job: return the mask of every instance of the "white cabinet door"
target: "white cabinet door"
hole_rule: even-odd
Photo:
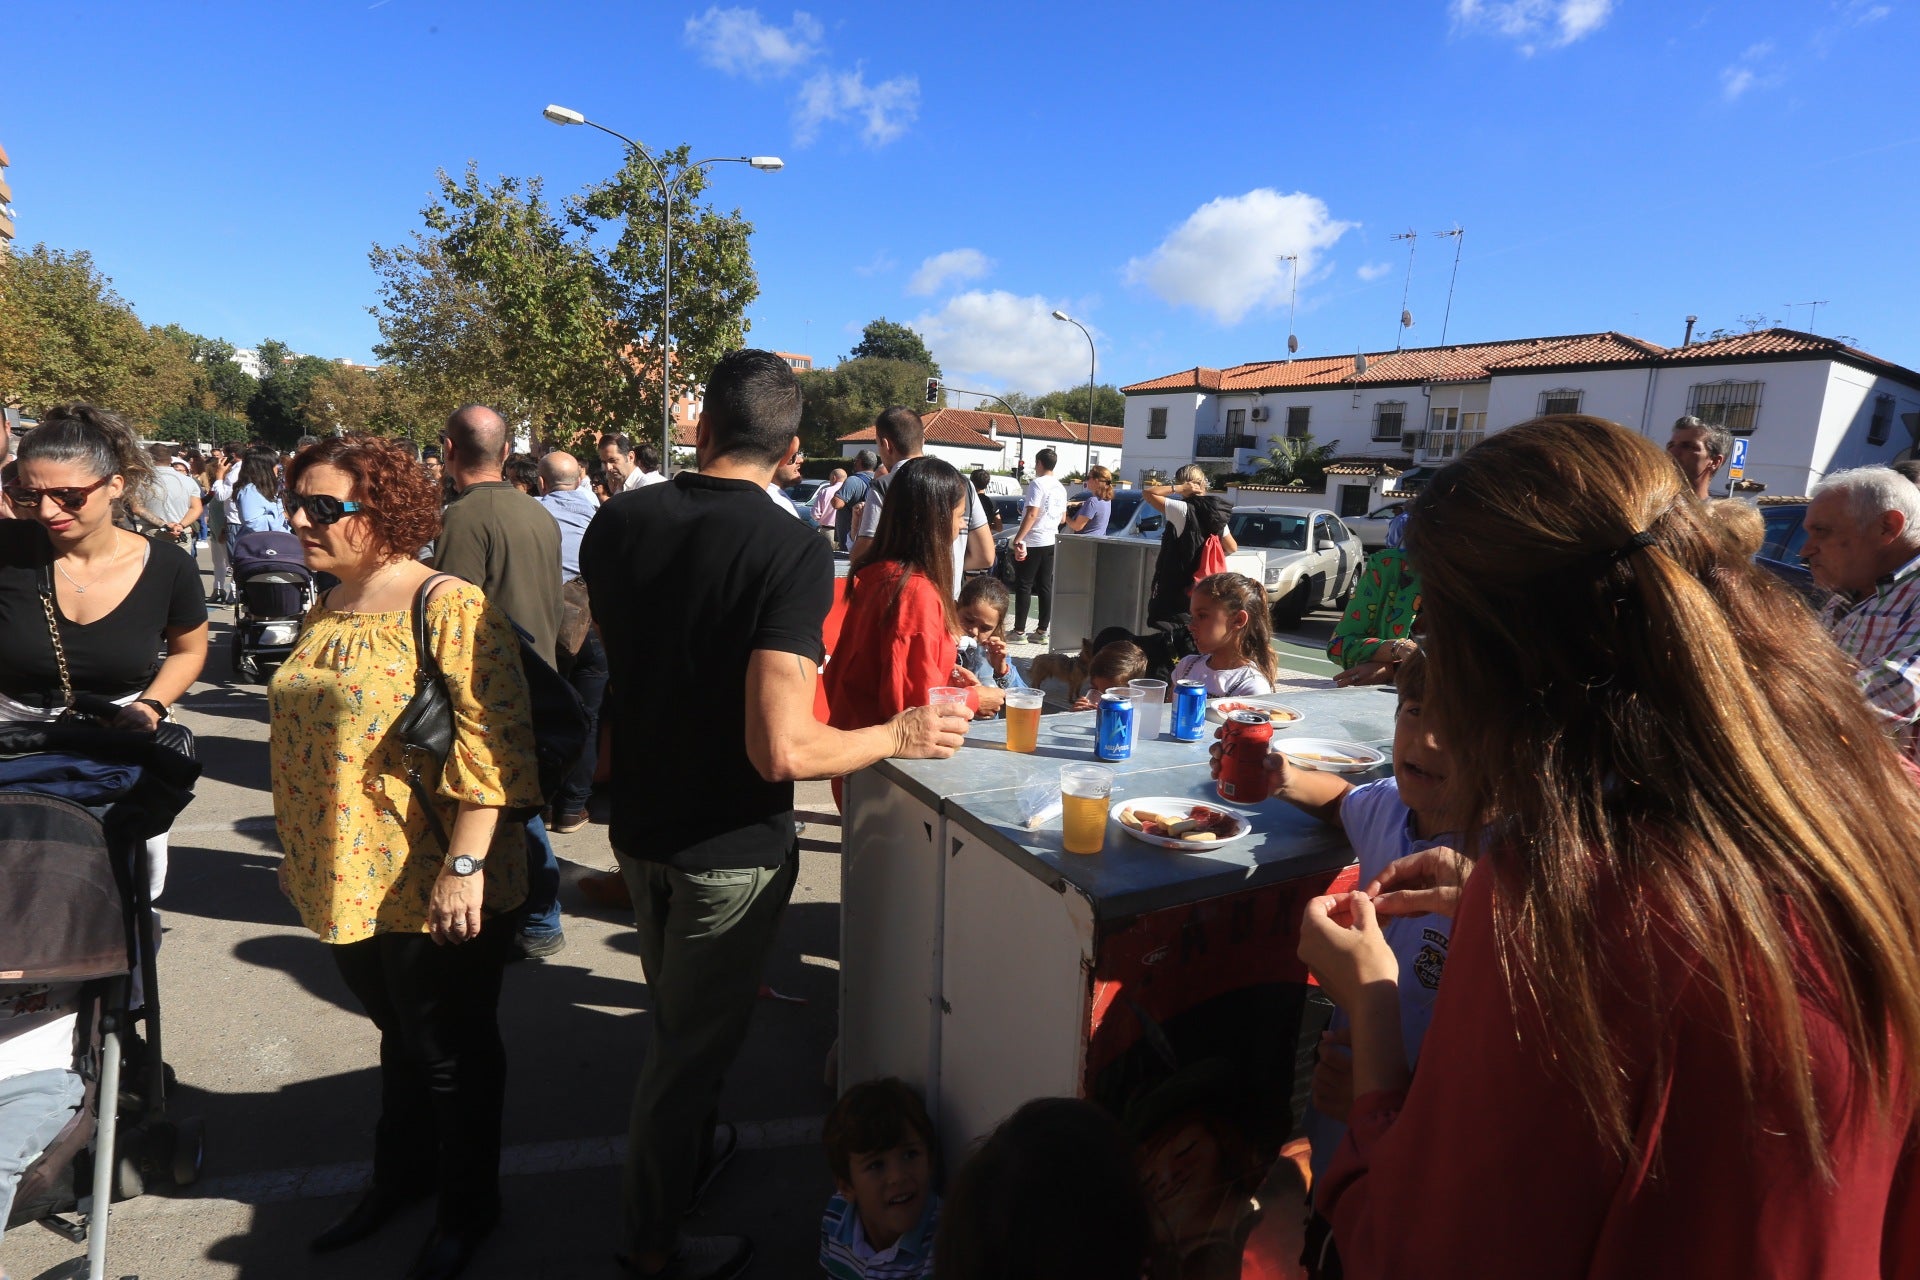
[[[1053,889],[954,822],[947,829],[947,868],[943,951],[945,1018],[941,1035],[939,1107],[934,1112],[949,1170],[955,1169],[970,1145],[1030,1098],[1078,1095],[1089,1027],[1095,927],[1090,903],[1077,892]]]

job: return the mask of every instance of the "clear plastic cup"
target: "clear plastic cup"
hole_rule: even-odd
[[[936,687],[930,690],[928,705],[935,706],[959,704],[963,706],[967,704],[968,689],[956,687]]]
[[[1041,691],[1030,689],[1007,690],[1005,701],[1006,731],[1006,745],[1008,750],[1023,753],[1033,753],[1037,748],[1037,738],[1044,695]]]
[[[1130,687],[1135,690],[1137,695],[1134,702],[1136,743],[1157,739],[1162,731],[1167,685],[1165,681],[1150,679],[1136,679],[1129,682]]]
[[[1066,765],[1061,770],[1063,844],[1067,852],[1077,854],[1097,854],[1103,850],[1115,773],[1110,768],[1094,765]]]

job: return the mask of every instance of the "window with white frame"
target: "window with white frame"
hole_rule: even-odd
[[[1167,426],[1168,410],[1164,407],[1149,409],[1148,437],[1152,439],[1164,439],[1167,435]]]
[[[1292,406],[1287,409],[1286,434],[1288,438],[1301,438],[1309,435],[1310,406]]]
[[[1537,413],[1541,416],[1561,414],[1580,414],[1583,395],[1583,390],[1562,388],[1543,391],[1539,394]]]
[[[1695,384],[1689,388],[1687,413],[1705,422],[1724,426],[1734,435],[1748,435],[1755,429],[1764,384],[1760,382],[1740,382],[1729,380],[1713,383]]]
[[[1876,445],[1885,444],[1889,438],[1894,414],[1895,400],[1891,394],[1882,394],[1876,397],[1867,439],[1869,444]]]
[[[1424,444],[1423,460],[1431,462],[1451,461],[1484,439],[1486,414],[1482,412],[1463,412],[1456,407],[1436,407],[1430,411],[1429,425]]]
[[[1372,439],[1376,441],[1397,441],[1402,437],[1406,407],[1405,401],[1380,401],[1374,407]]]

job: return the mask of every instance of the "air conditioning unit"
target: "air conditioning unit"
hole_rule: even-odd
[[[1410,452],[1416,451],[1423,445],[1425,432],[1403,432],[1400,443],[1404,450]]]
[[[1252,408],[1251,413],[1251,421],[1258,422],[1263,422],[1268,420],[1270,415],[1268,407],[1262,406],[1257,406]]]

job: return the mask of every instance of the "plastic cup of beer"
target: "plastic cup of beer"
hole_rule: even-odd
[[[1167,687],[1166,681],[1150,679],[1135,679],[1128,683],[1137,693],[1134,701],[1136,743],[1158,739],[1162,729]]]
[[[955,705],[966,706],[968,699],[966,689],[957,687],[935,687],[930,690],[928,706]]]
[[[1068,765],[1061,768],[1063,844],[1067,852],[1077,854],[1097,854],[1103,850],[1114,778],[1113,770],[1098,765]]]
[[[1044,695],[1041,690],[1027,689],[1008,690],[1005,697],[1006,745],[1008,750],[1023,753],[1034,753],[1037,748],[1037,738]]]

